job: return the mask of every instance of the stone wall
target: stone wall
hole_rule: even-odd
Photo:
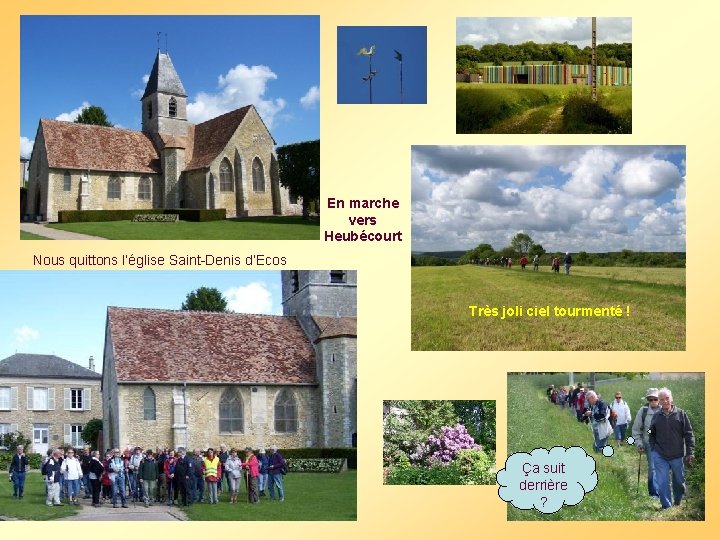
[[[352,445],[353,434],[357,432],[357,353],[356,338],[341,337],[340,338],[324,339],[316,345],[317,355],[322,365],[321,389],[323,397],[320,427],[321,431],[321,445],[327,447],[348,447]]]

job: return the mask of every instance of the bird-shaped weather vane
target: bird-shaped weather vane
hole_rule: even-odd
[[[365,82],[369,82],[369,103],[372,104],[372,79],[376,76],[378,72],[372,69],[372,57],[375,53],[375,45],[373,44],[369,48],[362,47],[357,53],[357,55],[367,56],[369,59],[369,71],[367,76],[361,79]]]

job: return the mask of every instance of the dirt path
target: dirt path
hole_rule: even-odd
[[[561,132],[562,114],[562,105],[553,104],[532,108],[509,118],[484,131],[484,133],[527,134],[532,134],[541,133],[545,134]]]

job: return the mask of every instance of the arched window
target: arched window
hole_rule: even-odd
[[[243,404],[242,399],[236,389],[228,388],[223,393],[220,400],[219,409],[219,429],[221,433],[242,433],[244,428],[243,421]]]
[[[71,191],[72,187],[71,175],[69,171],[65,171],[63,179],[63,191]]]
[[[226,157],[221,163],[219,168],[220,182],[220,192],[233,192],[233,179],[232,168],[228,159]]]
[[[172,117],[176,117],[177,115],[177,103],[174,97],[171,97],[169,101],[169,116]]]
[[[151,200],[151,192],[152,188],[151,179],[148,177],[143,177],[139,180],[138,189],[138,199],[143,200]]]
[[[263,164],[258,157],[255,157],[252,164],[253,191],[258,192],[265,192],[265,181]]]
[[[274,411],[274,418],[275,432],[282,433],[293,433],[297,432],[297,407],[295,398],[292,392],[288,389],[284,389],[276,396]]]
[[[152,107],[152,103],[153,102],[149,101],[147,103],[147,111],[148,119],[151,119],[153,114]]]
[[[108,199],[121,199],[121,182],[119,177],[114,176],[109,179],[108,183],[107,196]]]
[[[147,387],[144,392],[143,396],[144,412],[144,420],[156,420],[156,400],[154,391],[149,387]]]

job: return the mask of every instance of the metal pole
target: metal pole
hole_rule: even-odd
[[[403,68],[402,70],[403,63],[401,59],[400,64],[400,96],[401,104],[403,104]]]
[[[372,104],[372,81],[373,77],[372,70],[372,54],[370,54],[369,57],[369,67],[370,65],[369,74],[369,103]]]
[[[593,101],[597,101],[597,79],[596,75],[597,69],[596,37],[596,17],[592,17],[592,47],[591,74],[592,96]]]

